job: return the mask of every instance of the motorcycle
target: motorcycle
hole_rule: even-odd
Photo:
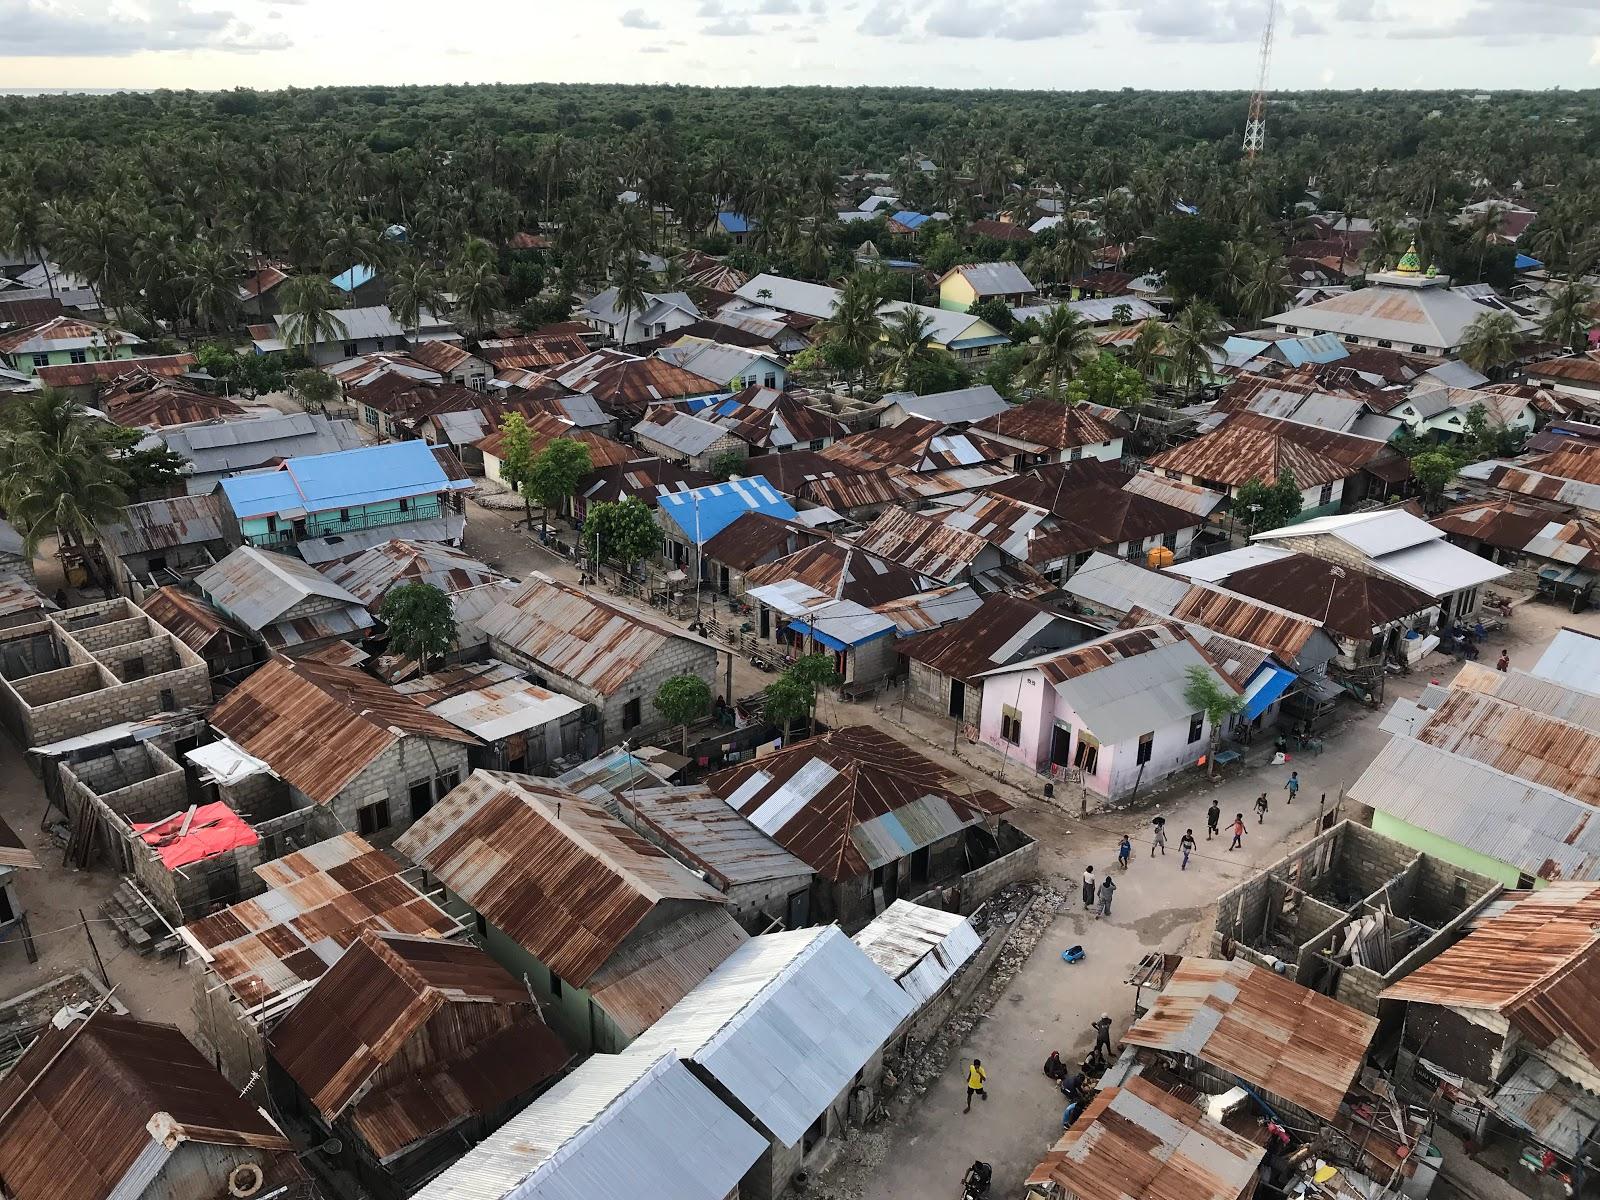
[[[980,1160],[973,1163],[964,1176],[962,1183],[963,1188],[961,1200],[982,1200],[989,1195],[992,1175],[991,1165]]]

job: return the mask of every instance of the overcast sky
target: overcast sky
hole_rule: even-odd
[[[1243,89],[1253,85],[1265,2],[1253,0],[477,0],[263,0],[204,0],[0,0],[0,87],[223,87],[377,83],[606,81],[714,84],[904,84],[1007,88],[1153,87]],[[1283,0],[1270,85],[1276,87],[1580,88],[1600,86],[1600,0]]]

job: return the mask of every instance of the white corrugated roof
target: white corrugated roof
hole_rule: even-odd
[[[1275,540],[1333,534],[1370,557],[1374,557],[1445,537],[1444,532],[1401,508],[1361,513],[1336,514],[1314,518],[1288,526],[1254,535],[1252,541]]]
[[[667,1052],[695,1062],[733,1095],[779,1142],[792,1147],[914,1010],[911,1000],[836,925],[761,936],[744,944],[628,1048],[626,1055],[653,1059]],[[640,1195],[660,1195],[648,1187]]]
[[[1165,569],[1168,573],[1199,582],[1218,583],[1233,573],[1288,557],[1292,552],[1279,547],[1264,545],[1249,545],[1244,547],[1175,564]]]
[[[897,900],[851,939],[920,1007],[940,991],[943,986],[980,948],[981,939],[969,921],[960,915],[901,900]]]
[[[1452,544],[1442,541],[1422,544],[1376,557],[1373,563],[1382,571],[1407,584],[1436,598],[1493,581],[1509,574],[1509,570]]]
[[[1103,744],[1118,743],[1190,718],[1195,710],[1185,697],[1188,669],[1199,666],[1220,681],[1221,677],[1195,645],[1186,640],[1154,648],[1055,684],[1056,692]]]
[[[597,1055],[591,1058],[415,1194],[415,1200],[722,1200],[767,1148],[767,1142],[671,1055]]]
[[[1555,636],[1531,671],[1533,675],[1574,689],[1587,690],[1595,688],[1600,680],[1600,638],[1569,628],[1562,628]]]

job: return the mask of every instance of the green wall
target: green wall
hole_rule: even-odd
[[[1465,847],[1380,811],[1373,811],[1372,829],[1376,832],[1455,865],[1491,878],[1508,888],[1516,889],[1521,872],[1517,868]],[[1534,885],[1536,889],[1546,886],[1545,880],[1536,879]]]

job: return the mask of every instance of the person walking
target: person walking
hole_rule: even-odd
[[[1123,834],[1120,840],[1118,848],[1118,860],[1120,868],[1124,871],[1128,869],[1131,852],[1131,840],[1127,834]]]
[[[966,1107],[963,1112],[970,1112],[971,1101],[974,1094],[979,1095],[983,1100],[987,1101],[986,1082],[986,1072],[983,1067],[980,1059],[974,1058],[967,1071]]]
[[[1116,885],[1108,872],[1102,878],[1098,889],[1099,909],[1096,920],[1111,916],[1112,901]]]
[[[1232,842],[1229,848],[1230,852],[1241,847],[1243,837],[1248,830],[1243,813],[1238,813],[1231,827]]]
[[[1213,800],[1207,811],[1207,840],[1211,840],[1214,835],[1219,836],[1220,808],[1218,801]]]
[[[1288,794],[1288,804],[1292,805],[1293,801],[1297,796],[1300,789],[1300,784],[1297,771],[1292,771],[1291,775],[1285,785],[1285,789]]]
[[[1262,792],[1258,797],[1254,806],[1256,812],[1258,816],[1258,824],[1264,823],[1264,818],[1268,810],[1268,800],[1266,792]]]
[[[1182,853],[1182,861],[1180,869],[1186,870],[1191,855],[1196,847],[1196,840],[1191,829],[1187,829],[1180,840],[1179,846]]]
[[[1158,848],[1164,857],[1167,838],[1165,830],[1165,818],[1158,817],[1153,820],[1154,829],[1152,838],[1151,857],[1155,856]]]
[[[1508,671],[1509,665],[1509,655],[1508,650],[1503,649],[1496,664],[1496,668],[1499,672],[1504,673]]]
[[[1085,868],[1082,878],[1081,892],[1083,904],[1085,911],[1093,909],[1096,899],[1096,886],[1097,882],[1094,869],[1092,865]]]

